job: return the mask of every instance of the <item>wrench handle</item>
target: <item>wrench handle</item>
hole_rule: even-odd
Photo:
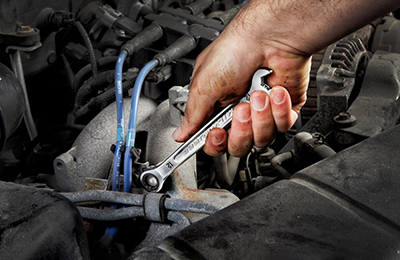
[[[155,192],[160,191],[166,178],[180,165],[203,147],[208,134],[213,128],[224,128],[231,124],[234,107],[239,103],[234,104],[230,104],[222,110],[190,138],[179,147],[168,157],[162,162],[154,168],[143,172],[140,178],[143,185],[147,190]]]
[[[225,128],[231,123],[233,114],[234,107],[238,104],[244,102],[249,103],[251,93],[256,90],[263,90],[269,94],[270,88],[264,81],[264,78],[273,72],[269,69],[259,69],[253,76],[251,87],[247,94],[237,103],[228,105],[215,116],[190,138],[179,147],[168,157],[154,168],[144,171],[141,176],[140,180],[146,190],[153,192],[159,192],[161,189],[167,177],[180,165],[203,147],[208,134],[213,128]]]

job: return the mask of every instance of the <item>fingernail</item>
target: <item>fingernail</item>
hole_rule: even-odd
[[[261,93],[257,93],[257,92],[252,95],[251,104],[254,110],[259,111],[264,110],[267,106],[267,97]]]
[[[251,116],[251,111],[249,106],[242,106],[238,108],[236,115],[237,119],[241,122],[246,122],[250,120]]]
[[[211,139],[212,144],[218,146],[222,144],[225,140],[225,135],[224,135],[220,133],[214,134],[216,133],[212,134]]]
[[[178,141],[177,140],[179,139],[181,132],[181,127],[179,126],[173,133],[172,135],[174,140]]]
[[[273,92],[272,97],[272,98],[274,102],[274,103],[278,105],[283,103],[285,100],[285,95],[284,91],[280,90]]]

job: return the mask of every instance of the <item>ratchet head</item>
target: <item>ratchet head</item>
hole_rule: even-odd
[[[160,173],[155,170],[149,170],[144,172],[143,172],[141,176],[140,175],[140,180],[142,184],[145,189],[151,192],[159,192],[163,186],[163,185],[165,178],[162,177]]]

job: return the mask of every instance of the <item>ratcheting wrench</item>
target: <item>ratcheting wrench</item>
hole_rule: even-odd
[[[265,77],[272,73],[272,70],[268,69],[258,69],[253,76],[251,87],[247,94],[237,103],[228,105],[190,138],[179,147],[168,157],[163,161],[157,165],[155,167],[145,171],[141,175],[140,180],[145,189],[152,192],[159,192],[163,186],[165,180],[174,170],[204,146],[207,135],[214,128],[225,128],[232,122],[233,110],[236,105],[243,102],[249,103],[251,93],[256,90],[262,90],[270,94],[270,87],[266,84]]]

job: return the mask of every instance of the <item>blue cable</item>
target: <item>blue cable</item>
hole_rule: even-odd
[[[124,192],[130,192],[132,180],[132,159],[130,151],[134,146],[135,144],[137,118],[139,102],[140,95],[142,86],[147,75],[151,70],[158,66],[159,62],[157,59],[153,59],[145,65],[139,73],[135,82],[132,96],[129,122],[127,136],[126,147],[124,159]]]
[[[116,227],[107,227],[105,233],[106,234],[110,236],[111,238],[115,238],[114,237],[118,231],[118,228]]]
[[[119,56],[116,64],[115,73],[115,86],[116,96],[117,118],[117,130],[116,145],[116,149],[114,155],[114,160],[112,182],[112,191],[120,191],[120,177],[121,171],[120,173],[122,154],[121,149],[123,146],[125,141],[124,132],[124,107],[123,100],[122,79],[122,75],[123,65],[128,52],[122,51]]]
[[[130,192],[132,177],[132,160],[130,151],[134,145],[136,133],[136,126],[138,107],[141,90],[144,81],[148,73],[160,63],[155,59],[146,64],[140,72],[135,82],[131,105],[130,118],[127,139],[124,168],[124,192]],[[114,159],[112,185],[112,190],[120,190],[120,168],[122,156],[121,148],[124,144],[124,109],[123,104],[122,81],[122,66],[127,55],[127,51],[122,51],[117,62],[115,72],[115,81],[117,113],[117,132],[116,149],[114,155]],[[113,238],[118,231],[118,227],[107,227],[105,233]],[[111,208],[116,208],[116,206],[112,204]]]
[[[117,118],[117,129],[116,146],[114,154],[114,160],[112,176],[112,191],[120,191],[120,183],[122,151],[121,151],[125,141],[124,132],[124,109],[123,98],[122,81],[122,77],[123,65],[128,53],[126,51],[122,51],[119,56],[116,64],[115,71],[115,92],[116,96]],[[107,227],[105,233],[113,237],[114,237],[118,230],[118,228],[114,227]],[[116,206],[112,204],[111,208],[116,208]]]

